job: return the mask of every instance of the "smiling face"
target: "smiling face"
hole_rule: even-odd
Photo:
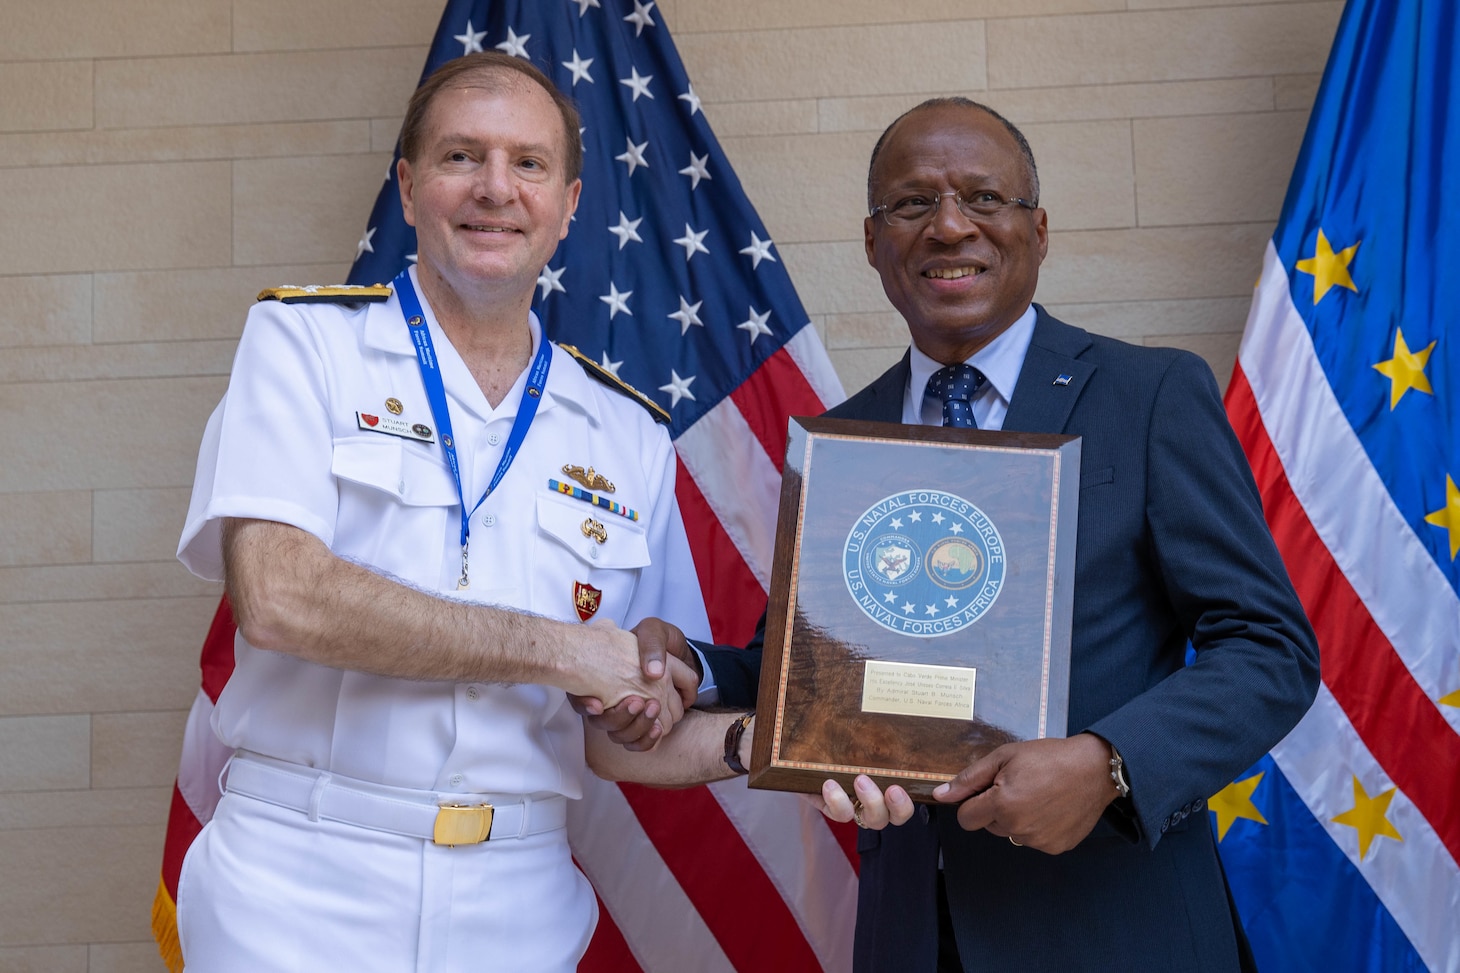
[[[1047,227],[1044,209],[1028,210],[1013,204],[977,222],[964,217],[949,195],[926,223],[914,226],[890,226],[878,215],[867,217],[863,227],[868,261],[879,272],[886,295],[905,319],[915,343],[927,355],[946,364],[962,362],[1013,324],[1033,300],[1040,265],[1047,251]],[[918,188],[944,193],[989,190],[1005,198],[1032,196],[1034,189],[1019,146],[1001,122],[979,109],[960,105],[941,105],[913,111],[894,125],[877,157],[870,179],[874,200],[899,189]]]
[[[425,116],[424,135],[414,159],[400,159],[398,169],[405,220],[417,230],[419,275],[428,291],[439,281],[461,296],[489,291],[530,300],[536,279],[566,233],[582,187],[579,180],[567,181],[566,149],[560,113],[549,95],[531,81],[500,73],[442,89],[434,95]]]

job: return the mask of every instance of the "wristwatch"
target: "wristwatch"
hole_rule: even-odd
[[[1121,798],[1128,798],[1130,794],[1130,787],[1125,774],[1123,759],[1112,743],[1111,748],[1111,756],[1109,761],[1110,771],[1110,776]]]

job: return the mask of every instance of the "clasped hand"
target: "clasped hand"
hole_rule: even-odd
[[[643,695],[630,693],[605,706],[604,700],[594,696],[569,695],[570,704],[593,728],[605,731],[611,741],[631,751],[651,750],[695,702],[701,677],[690,664],[695,658],[682,633],[676,626],[657,618],[648,618],[630,630],[637,642],[635,664],[652,691]]]

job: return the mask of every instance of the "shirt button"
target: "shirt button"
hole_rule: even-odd
[[[464,780],[464,776],[461,774],[453,774],[449,779],[449,784],[452,786],[460,786]]]
[[[487,438],[489,445],[497,445],[500,441],[500,436],[496,433],[490,433]]]
[[[598,559],[599,555],[598,547],[590,547],[589,550],[589,555],[591,559]]]
[[[491,527],[496,523],[496,519],[494,515],[490,514],[485,514],[482,519],[482,525],[485,527]]]
[[[404,480],[401,480],[398,485],[398,492],[404,495],[406,488],[406,484]]]
[[[470,686],[466,691],[466,697],[470,700],[474,701],[478,699],[480,695],[479,690],[474,686]]]

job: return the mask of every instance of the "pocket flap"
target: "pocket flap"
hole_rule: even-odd
[[[459,500],[456,485],[447,468],[433,458],[407,448],[405,443],[381,437],[365,441],[337,442],[334,447],[331,470],[336,477],[390,494],[403,504],[414,506],[458,506]]]
[[[565,546],[586,563],[597,568],[617,569],[645,567],[651,562],[643,525],[621,516],[600,510],[589,504],[554,493],[540,493],[537,498],[537,514],[539,528]],[[590,519],[602,525],[602,544],[584,529]]]

